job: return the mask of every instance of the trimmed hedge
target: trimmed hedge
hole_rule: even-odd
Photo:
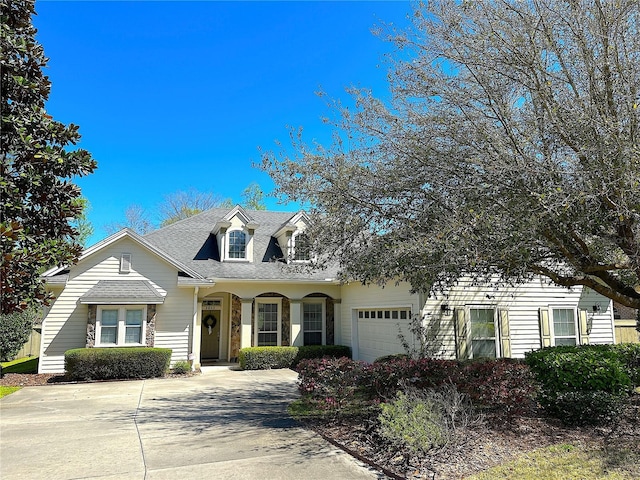
[[[640,379],[640,345],[584,345],[549,347],[527,353],[525,357],[541,388],[538,399],[543,407],[552,415],[569,424],[597,424],[609,421],[615,417]]]
[[[294,361],[298,353],[298,347],[283,347],[272,346],[268,347],[248,347],[239,350],[239,359],[240,367],[244,370],[260,370],[269,369],[290,368]]]
[[[70,380],[96,380],[161,377],[168,371],[172,350],[170,349],[145,347],[118,347],[114,348],[84,348],[65,351],[65,371]]]
[[[299,363],[299,362],[305,359],[316,359],[328,357],[331,358],[339,358],[344,357],[351,358],[351,348],[343,345],[310,345],[308,346],[302,346],[298,347],[298,353],[292,366],[294,369]]]

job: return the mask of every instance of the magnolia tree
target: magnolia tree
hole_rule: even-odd
[[[319,263],[338,259],[344,277],[370,282],[404,278],[417,290],[449,285],[465,273],[483,279],[498,276],[508,283],[539,274],[562,286],[586,286],[625,305],[640,308],[640,3],[636,0],[605,1],[597,0],[515,0],[473,1],[443,0],[416,4],[410,30],[382,32],[397,46],[388,75],[393,98],[383,102],[365,90],[352,90],[356,109],[338,108],[332,145],[305,145],[301,131],[293,132],[294,155],[285,152],[265,153],[262,166],[273,176],[281,196],[309,204],[315,223],[310,232]]]
[[[65,125],[54,120],[44,108],[50,92],[50,82],[42,71],[48,63],[42,47],[35,39],[36,32],[30,17],[35,14],[33,0],[0,0],[1,27],[0,50],[1,95],[0,162],[0,284],[1,290],[0,313],[9,314],[49,300],[39,275],[48,267],[75,262],[82,248],[77,239],[80,233],[74,225],[80,220],[86,203],[80,196],[80,189],[71,181],[76,177],[91,173],[97,164],[86,150],[72,148],[81,139],[76,124]]]

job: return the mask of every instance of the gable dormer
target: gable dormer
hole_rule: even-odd
[[[237,205],[221,219],[216,223],[211,233],[216,236],[221,261],[253,262],[254,233],[259,226],[253,219],[241,206]]]
[[[310,260],[309,243],[304,232],[309,224],[310,220],[307,214],[301,211],[297,213],[281,226],[273,235],[276,239],[283,253],[287,263],[294,262],[305,262]]]

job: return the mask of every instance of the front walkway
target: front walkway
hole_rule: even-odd
[[[138,479],[142,480],[211,478],[216,479],[380,479],[384,477],[366,468],[313,433],[297,427],[286,413],[286,406],[296,395],[296,374],[290,370],[238,371],[221,367],[204,368],[202,375],[182,378],[27,387],[0,400],[0,477],[4,480],[21,479]]]

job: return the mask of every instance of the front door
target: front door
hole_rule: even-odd
[[[201,339],[201,356],[202,360],[213,359],[219,359],[220,330],[220,324],[221,310],[208,310],[203,313]]]

